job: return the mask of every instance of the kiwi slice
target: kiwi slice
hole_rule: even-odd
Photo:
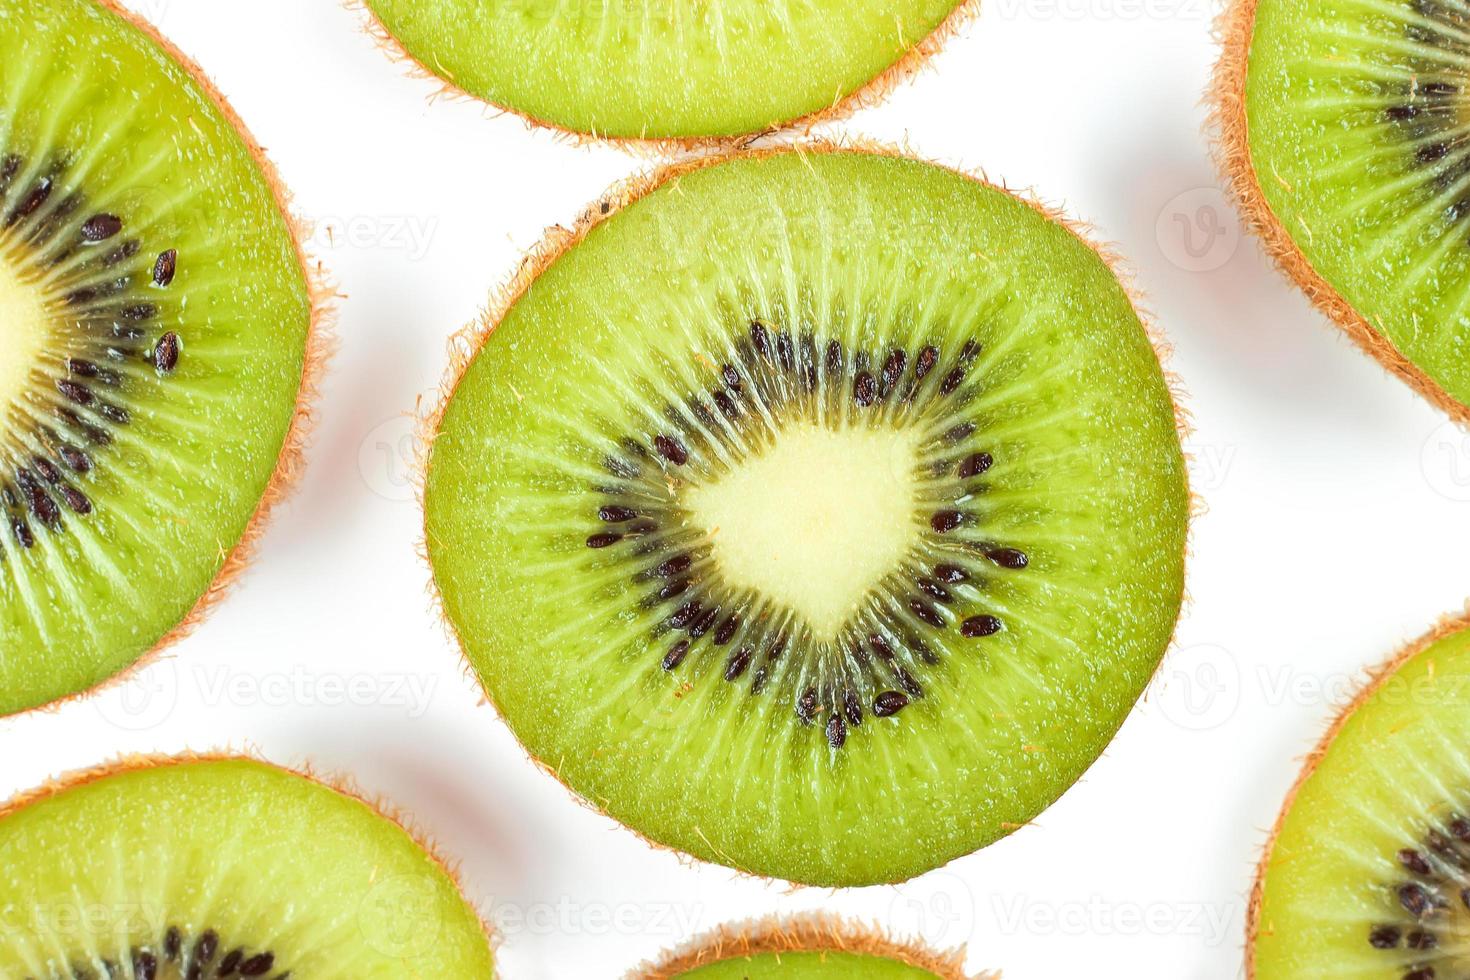
[[[192,757],[181,759],[138,759],[76,775],[11,803],[0,814],[0,976],[33,980],[208,980],[238,978],[310,980],[422,977],[491,977],[494,968],[488,935],[445,868],[397,823],[353,796],[308,778],[249,759]]]
[[[426,493],[426,547],[449,620],[493,702],[532,754],[589,801],[651,840],[752,873],[810,883],[848,885],[904,880],[1010,833],[1048,805],[1100,754],[1156,668],[1180,611],[1189,496],[1170,388],[1130,297],[1103,259],[1063,223],[1004,191],[943,168],[881,152],[812,145],[681,163],[613,194],[573,233],[557,233],[514,283],[507,304],[470,336],[441,416],[430,421]]]
[[[914,944],[896,941],[877,931],[825,916],[811,915],[784,919],[770,919],[722,929],[629,974],[628,980],[843,980],[999,980],[999,974],[966,974],[963,951],[942,953]]]
[[[1446,621],[1394,658],[1334,722],[1290,795],[1259,868],[1249,921],[1249,975],[1260,980],[1312,980],[1337,976],[1376,980],[1451,980],[1470,975],[1470,767],[1464,748],[1470,738],[1466,694],[1470,689],[1470,618]]]
[[[1470,316],[1470,128],[1470,8],[1456,0],[1236,0],[1226,18],[1225,50],[1216,74],[1216,109],[1223,166],[1235,195],[1274,258],[1324,312],[1385,366],[1455,418],[1470,421]]]
[[[320,308],[273,173],[230,109],[194,67],[149,29],[94,0],[0,0],[0,197],[0,538],[0,714],[14,713],[90,689],[133,664],[192,623],[240,567],[261,518],[299,462],[304,393],[320,355],[312,325]]]
[[[978,0],[723,0],[718,4],[636,0],[365,0],[371,15],[370,28],[384,46],[459,91],[565,131],[627,140],[708,141],[765,131],[802,120],[813,123],[880,99],[897,81],[915,71],[978,7]]]

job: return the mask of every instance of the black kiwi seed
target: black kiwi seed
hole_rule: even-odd
[[[841,713],[835,712],[830,716],[825,732],[829,745],[834,749],[842,749],[847,739],[847,726]]]
[[[682,638],[671,647],[662,660],[662,668],[667,671],[673,671],[683,662],[691,645],[690,641]]]
[[[762,357],[770,358],[771,348],[768,332],[763,324],[758,321],[754,320],[750,323],[750,337],[755,349]]]
[[[828,344],[826,350],[826,370],[829,375],[837,375],[841,373],[843,368],[843,350],[839,341],[831,340]]]
[[[944,534],[959,528],[964,522],[964,515],[958,511],[950,510],[943,510],[934,513],[930,519],[930,524],[936,533]]]
[[[947,604],[953,601],[953,595],[938,582],[928,577],[920,577],[917,584],[924,593],[933,599],[941,603]]]
[[[988,452],[979,452],[971,455],[962,460],[957,473],[961,479],[968,479],[982,474],[989,470],[993,464],[993,457]]]
[[[878,695],[874,700],[873,713],[880,718],[892,717],[909,704],[909,699],[905,694],[895,691],[887,691]]]
[[[740,620],[738,616],[730,616],[718,629],[713,638],[713,642],[718,646],[723,646],[729,643],[738,629],[740,624]]]
[[[731,657],[727,664],[724,674],[725,680],[732,682],[741,677],[749,666],[754,652],[751,647],[745,646],[740,648],[736,654]]]
[[[1410,949],[1422,951],[1435,948],[1438,944],[1436,936],[1431,932],[1420,930],[1413,930],[1405,938],[1405,946]]]
[[[122,230],[123,224],[122,220],[115,215],[104,213],[99,213],[86,220],[81,227],[81,238],[88,243],[98,243],[114,237]]]
[[[1401,930],[1394,926],[1383,925],[1376,926],[1370,931],[1369,942],[1375,949],[1390,949],[1397,948],[1402,937]]]
[[[181,350],[180,339],[175,332],[166,332],[160,338],[153,350],[153,362],[156,369],[164,373],[172,373],[177,366]]]
[[[275,957],[271,952],[264,952],[247,959],[240,967],[240,973],[247,977],[258,977],[268,972],[274,967]]]
[[[610,532],[604,532],[589,536],[586,541],[587,547],[594,549],[600,549],[608,547],[622,540],[622,535]]]
[[[659,454],[676,465],[684,465],[689,460],[688,451],[676,437],[665,435],[658,435],[654,440],[655,447]]]
[[[181,952],[182,936],[178,928],[171,926],[166,933],[164,941],[164,951],[166,959],[171,962],[177,960]]]
[[[1428,912],[1432,904],[1429,893],[1420,885],[1411,883],[1400,886],[1397,891],[1398,900],[1404,909],[1416,917],[1421,917]]]
[[[818,709],[818,695],[815,689],[809,688],[799,696],[796,705],[796,713],[803,723],[809,724],[813,721]]]
[[[907,361],[907,353],[901,348],[893,348],[885,361],[881,374],[880,397],[886,397],[892,391],[903,374]]]
[[[969,580],[969,574],[961,567],[951,564],[942,563],[935,566],[934,571],[935,577],[941,581],[950,584],[960,584]]]
[[[877,395],[877,383],[870,373],[864,371],[858,373],[854,382],[854,400],[859,406],[866,407],[872,405]]]
[[[997,565],[1007,569],[1022,569],[1027,567],[1029,563],[1029,557],[1023,552],[1013,548],[996,548],[985,551],[986,557]]]
[[[610,505],[602,507],[599,511],[600,520],[610,523],[624,523],[635,519],[638,515],[636,511],[623,506]]]
[[[1398,852],[1397,857],[1400,863],[1409,870],[1421,875],[1429,875],[1431,870],[1427,861],[1417,850],[1410,848],[1404,848]]]
[[[908,608],[915,616],[923,622],[938,629],[943,629],[946,625],[944,618],[929,604],[918,598],[910,598],[908,602]]]
[[[921,349],[915,364],[915,380],[922,380],[934,367],[937,363],[940,353],[937,347],[930,345]]]
[[[960,628],[961,635],[967,638],[979,638],[993,635],[1001,630],[1002,626],[1001,621],[992,615],[984,614],[972,617],[963,621]]]

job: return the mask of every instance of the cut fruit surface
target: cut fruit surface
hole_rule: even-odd
[[[884,73],[923,58],[971,4],[953,0],[722,0],[718,3],[671,3],[654,0],[497,0],[366,0],[381,26],[416,62],[460,90],[539,121],[580,133],[631,139],[718,138],[757,132],[829,111],[861,91],[882,86]]]
[[[448,617],[493,702],[530,751],[588,800],[650,839],[751,873],[842,886],[905,879],[1006,835],[1048,805],[1100,754],[1157,666],[1180,610],[1188,497],[1173,404],[1158,360],[1127,294],[1099,256],[1064,226],[1004,192],[941,168],[888,155],[818,146],[685,166],[659,175],[619,212],[572,237],[511,304],[468,366],[436,424],[427,476],[427,547]]]
[[[647,964],[630,974],[628,980],[872,980],[999,980],[996,974],[971,975],[964,972],[962,951],[939,953],[915,944],[894,941],[874,930],[821,916],[805,916],[792,919],[774,919],[731,927],[701,939],[653,964]]]
[[[490,945],[481,922],[459,893],[453,879],[404,829],[357,799],[301,776],[245,759],[198,759],[128,764],[90,773],[11,804],[0,816],[0,888],[5,896],[0,934],[0,976],[41,980],[169,980],[258,977],[267,980],[398,980],[404,976],[488,978],[494,973]]]
[[[1249,962],[1255,980],[1317,980],[1328,977],[1352,977],[1364,980],[1450,980],[1470,973],[1470,755],[1470,714],[1465,710],[1470,686],[1470,632],[1462,619],[1443,626],[1395,659],[1339,719],[1312,758],[1283,813],[1260,869],[1252,911]]]
[[[1226,50],[1217,73],[1217,114],[1223,127],[1223,156],[1232,186],[1269,250],[1311,298],[1371,354],[1458,420],[1470,419],[1470,199],[1470,8],[1455,0],[1235,0],[1228,22]]]
[[[87,690],[128,667],[176,630],[237,562],[236,550],[292,460],[314,314],[313,294],[288,220],[256,149],[212,90],[155,37],[106,6],[86,0],[0,0],[0,180],[0,510],[0,715],[18,712]]]

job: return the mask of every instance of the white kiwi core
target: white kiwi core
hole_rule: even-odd
[[[21,398],[30,380],[31,373],[39,362],[47,339],[49,317],[41,292],[35,285],[21,278],[10,261],[0,255],[0,350],[6,352],[0,358],[0,421]]]
[[[919,431],[895,431],[878,428],[830,428],[803,422],[786,427],[763,451],[745,460],[714,483],[689,488],[682,501],[696,524],[708,534],[720,573],[734,586],[754,589],[799,614],[818,638],[834,638],[875,585],[899,566],[918,538],[917,478]]]

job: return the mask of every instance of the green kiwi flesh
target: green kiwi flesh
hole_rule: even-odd
[[[405,976],[488,978],[494,973],[489,938],[449,875],[404,829],[357,799],[293,773],[244,759],[200,759],[123,765],[22,800],[0,816],[0,920],[0,976],[40,980],[192,980],[259,977],[265,980],[399,980]]]
[[[378,20],[415,61],[465,92],[562,129],[593,135],[640,139],[725,137],[761,131],[830,109],[880,76],[922,44],[960,4],[957,0],[724,0],[717,4],[670,3],[653,0],[495,0],[366,0]]]
[[[209,89],[154,38],[113,10],[90,0],[0,0],[0,215],[0,566],[0,714],[11,714],[90,689],[134,663],[180,625],[211,588],[250,525],[272,481],[297,410],[313,313],[312,294],[289,223],[253,147]]]
[[[1249,54],[1243,93],[1244,118],[1230,124],[1234,139],[1244,138],[1250,173],[1232,174],[1258,224],[1275,225],[1289,241],[1272,243],[1293,276],[1373,353],[1455,415],[1470,418],[1470,162],[1470,91],[1470,9],[1457,0],[1237,0],[1255,13],[1237,18],[1240,35],[1230,42]],[[1246,166],[1237,153],[1232,167]]]
[[[448,618],[491,699],[533,756],[595,805],[652,840],[744,871],[807,883],[853,885],[906,879],[1007,835],[1054,801],[1103,750],[1155,670],[1179,614],[1189,501],[1174,408],[1161,366],[1129,297],[1106,263],[1068,228],[1005,192],[945,169],[889,155],[816,146],[680,167],[559,253],[512,304],[462,375],[433,433],[426,488],[426,545]]]
[[[1251,932],[1250,969],[1255,980],[1311,980],[1339,976],[1375,980],[1454,980],[1470,972],[1470,757],[1470,717],[1465,696],[1470,687],[1470,633],[1460,621],[1440,630],[1402,657],[1350,708],[1312,759],[1280,822],[1261,869]]]

